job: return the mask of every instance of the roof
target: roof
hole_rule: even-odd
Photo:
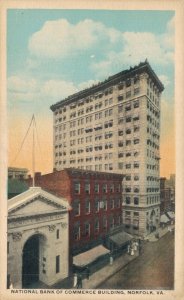
[[[119,232],[111,236],[110,237],[109,239],[119,246],[121,246],[125,244],[134,238],[133,237],[133,236],[125,232]]]
[[[90,176],[95,176],[99,177],[101,176],[110,177],[114,177],[114,176],[120,179],[123,179],[124,175],[122,174],[115,173],[111,172],[103,172],[90,170],[74,168],[65,168],[64,170],[68,172],[69,174],[74,175],[78,174],[86,176],[88,175],[88,176],[92,175]]]
[[[161,215],[160,219],[160,223],[166,223],[170,221],[170,219],[164,214],[162,215]]]
[[[16,195],[14,194],[19,194],[24,192],[29,189],[29,187],[27,183],[25,181],[17,179],[8,179],[8,195],[12,194]]]
[[[84,266],[89,264],[94,261],[99,257],[103,255],[108,254],[110,251],[103,246],[101,245],[100,245],[91,249],[73,257],[73,261],[74,265],[79,266]]]
[[[162,83],[157,76],[151,67],[147,60],[145,62],[141,62],[138,66],[132,67],[134,68],[131,67],[128,69],[120,72],[114,75],[109,77],[105,80],[104,81],[92,86],[92,87],[85,89],[74,94],[69,96],[66,98],[58,102],[50,107],[51,110],[54,111],[58,108],[69,104],[73,102],[81,99],[91,95],[91,94],[99,92],[103,89],[105,89],[115,84],[119,84],[122,80],[126,80],[129,77],[134,76],[140,73],[147,72],[152,78],[152,79],[157,85],[160,91],[164,91],[164,87]]]
[[[27,202],[32,201],[30,200],[39,196],[43,196],[42,197],[47,199],[61,207],[68,209],[70,208],[69,204],[68,203],[64,198],[60,198],[53,195],[45,191],[39,187],[31,187],[26,191],[8,200],[8,211],[15,209],[24,204]]]
[[[175,213],[171,211],[167,211],[169,212],[166,212],[166,214],[170,219],[174,219],[175,217]]]
[[[24,172],[28,172],[28,169],[26,168],[12,167],[8,167],[8,171],[13,171]]]

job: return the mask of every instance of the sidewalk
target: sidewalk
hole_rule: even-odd
[[[124,254],[119,257],[115,259],[112,265],[109,264],[98,271],[90,275],[89,280],[88,279],[84,279],[82,288],[87,289],[92,289],[96,288],[106,280],[125,266],[131,261],[135,259],[135,258],[139,256],[138,251],[137,251],[134,256],[131,256],[127,254]]]
[[[134,255],[135,256],[131,256],[126,253],[124,253],[119,257],[115,259],[112,265],[108,264],[99,270],[95,272],[90,275],[89,280],[87,279],[83,279],[82,282],[82,289],[93,289],[97,288],[98,285],[102,283],[106,280],[125,266],[131,261],[140,255],[139,254],[137,250]],[[72,289],[73,287],[73,276],[71,276],[56,284],[52,286],[52,288],[57,289]]]
[[[155,237],[156,234],[158,234],[160,239],[162,237],[166,234],[171,230],[174,230],[174,227],[176,226],[172,225],[168,225],[170,226],[166,226],[165,228],[161,228],[161,226],[157,231],[153,232],[147,236],[146,237],[147,240],[151,242],[155,242],[158,241],[158,238]]]

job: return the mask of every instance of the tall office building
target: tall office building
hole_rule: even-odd
[[[160,157],[159,153],[160,137],[160,105],[161,93],[164,89],[163,85],[147,61],[146,61],[134,67],[114,75],[94,86],[72,95],[61,101],[51,106],[53,113],[54,147],[54,167],[57,171],[69,167],[100,171],[104,171],[124,174],[123,185],[123,222],[125,227],[128,232],[139,235],[145,235],[157,228],[159,224],[160,212],[160,186],[159,163]]]

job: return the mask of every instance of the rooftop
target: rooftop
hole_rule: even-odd
[[[29,189],[29,187],[27,183],[25,181],[17,179],[8,179],[8,197],[11,197],[13,195],[19,194],[24,192]]]
[[[129,77],[137,75],[140,73],[146,72],[151,76],[153,81],[156,83],[158,88],[159,88],[160,92],[164,90],[164,87],[162,83],[159,79],[158,77],[151,67],[147,60],[144,62],[140,62],[138,66],[131,67],[128,69],[120,72],[107,78],[107,79],[97,84],[93,85],[89,88],[85,89],[74,94],[69,96],[66,98],[58,102],[50,107],[51,110],[54,111],[58,108],[62,106],[67,105],[82,98],[86,97],[94,93],[101,91],[102,88],[108,88],[111,84],[111,86],[120,82],[123,80],[127,79]]]
[[[116,173],[108,172],[103,172],[83,169],[73,168],[66,168],[63,170],[65,170],[69,173],[73,175],[77,175],[78,174],[80,175],[91,176],[89,175],[94,176],[98,176],[96,177],[100,176],[113,177],[115,176],[118,177],[122,179],[124,175]]]
[[[36,172],[35,174],[35,178],[36,180],[40,178],[45,176],[49,176],[56,175],[57,178],[57,174],[61,173],[61,176],[63,172],[67,172],[69,176],[70,175],[79,176],[91,177],[103,177],[101,176],[108,178],[106,177],[110,178],[115,177],[121,180],[122,180],[124,176],[125,175],[111,172],[105,172],[89,170],[76,168],[66,168],[63,170],[55,170],[54,168],[54,171],[50,173],[44,174],[42,176],[41,172]],[[32,179],[31,176],[28,180]]]

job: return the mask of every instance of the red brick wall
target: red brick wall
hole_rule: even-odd
[[[105,178],[98,180],[91,178],[89,179],[90,187],[90,195],[86,194],[84,189],[85,185],[86,178],[82,178],[77,180],[81,185],[81,191],[80,195],[76,195],[72,189],[72,199],[80,200],[80,216],[75,216],[72,210],[70,216],[71,228],[70,237],[73,248],[78,248],[82,247],[86,244],[95,240],[101,237],[103,238],[109,231],[109,217],[112,213],[117,216],[120,215],[122,216],[122,205],[118,208],[110,209],[110,198],[122,198],[121,192],[117,193],[115,189],[115,193],[110,193],[109,188],[110,183],[114,183],[116,187],[116,185],[121,184],[121,180],[113,181]],[[80,222],[81,236],[79,241],[73,240],[73,224],[78,221]],[[97,197],[100,201],[105,197],[107,200],[107,211],[102,208],[99,209],[99,212],[95,212],[95,200]],[[89,221],[91,225],[90,233],[90,237],[83,236],[84,228],[85,221]],[[100,222],[99,231],[97,235],[95,232],[94,227],[95,219],[97,216]],[[90,200],[90,213],[86,214],[85,209],[85,202],[86,198]],[[103,216],[106,215],[108,220],[107,223],[107,230],[104,230],[102,224]],[[102,190],[102,186],[104,182],[108,184],[108,192],[103,194]],[[95,182],[100,184],[100,188],[99,193],[94,193],[94,188]],[[72,177],[71,182],[73,182],[77,179]]]
[[[35,176],[35,185],[40,187],[54,194],[59,197],[65,197],[71,206],[74,200],[80,200],[80,216],[75,216],[73,209],[69,213],[69,230],[70,250],[70,254],[74,248],[82,249],[86,245],[102,237],[103,238],[109,231],[110,227],[109,222],[109,218],[111,214],[116,215],[115,221],[117,221],[118,214],[122,216],[122,208],[121,201],[119,208],[110,209],[110,198],[117,198],[122,199],[122,191],[116,193],[116,187],[118,184],[122,185],[122,181],[121,177],[117,177],[113,179],[108,177],[103,174],[102,176],[98,175],[98,177],[90,176],[87,179],[85,175],[78,175],[72,174],[66,170],[56,171],[52,173],[40,176],[39,174]],[[104,196],[107,200],[107,211],[100,207],[99,212],[95,212],[95,198],[98,198],[99,200],[103,200]],[[73,239],[73,227],[76,221],[80,222],[81,234],[79,242]],[[84,222],[89,221],[91,225],[90,233],[90,237],[83,236],[84,228]],[[95,234],[94,227],[95,217],[98,217],[100,222],[100,226],[98,234]],[[76,195],[74,191],[74,182],[78,181],[81,186],[80,195]],[[90,200],[90,213],[86,215],[85,208],[85,202],[86,198]],[[86,180],[90,183],[90,195],[86,194],[84,189]],[[107,230],[103,230],[102,223],[103,217],[105,214],[107,217]],[[99,183],[100,187],[98,195],[94,191],[94,183]],[[108,187],[107,193],[102,192],[102,187],[103,183],[107,183]],[[111,183],[114,183],[115,187],[114,193],[111,193],[109,189]],[[32,186],[32,180],[28,178],[28,183]]]
[[[63,171],[55,171],[55,172],[43,175],[35,175],[35,186],[38,186],[49,192],[50,192],[59,197],[62,197],[67,198],[67,199],[70,204],[71,200],[71,188],[70,179],[66,171],[65,170]],[[32,184],[32,179],[28,179],[28,182],[31,187]]]

